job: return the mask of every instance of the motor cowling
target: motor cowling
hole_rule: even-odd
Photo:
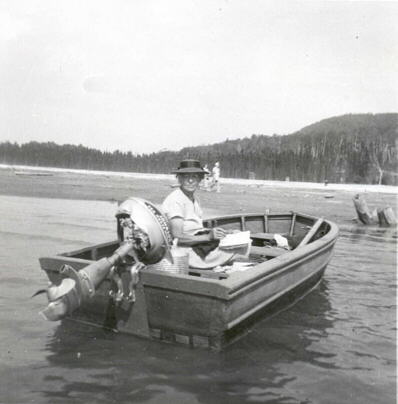
[[[165,257],[170,257],[169,253],[172,242],[171,232],[169,226],[168,221],[164,215],[155,205],[150,202],[140,198],[131,197],[119,205],[116,213],[118,238],[121,243],[128,241],[132,241],[136,247],[133,252],[138,256],[139,260],[145,264],[155,264]]]
[[[93,296],[98,287],[114,268],[121,264],[130,263],[131,268],[138,271],[141,264],[155,264],[165,257],[172,261],[170,250],[172,243],[172,238],[167,219],[152,203],[140,198],[129,198],[118,207],[116,215],[118,235],[120,246],[111,256],[102,258],[78,271],[68,265],[64,265],[60,272],[64,277],[59,284],[52,284],[46,289],[49,304],[41,313],[46,319],[54,321],[59,320],[70,314]]]

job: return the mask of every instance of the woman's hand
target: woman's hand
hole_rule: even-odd
[[[217,227],[210,229],[202,229],[207,231],[204,231],[199,235],[194,235],[185,233],[183,228],[184,222],[182,218],[177,217],[171,219],[169,223],[170,223],[171,231],[173,238],[178,238],[178,245],[180,246],[191,247],[199,244],[208,242],[214,240],[219,240],[225,237],[227,231],[221,228]]]
[[[146,265],[140,261],[137,261],[134,266],[135,268],[138,272],[142,270],[146,267]]]
[[[227,233],[224,229],[217,227],[212,229],[211,230],[210,234],[211,240],[219,240],[225,237]]]

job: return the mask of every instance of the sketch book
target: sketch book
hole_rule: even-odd
[[[242,247],[246,246],[251,243],[250,235],[250,231],[243,231],[245,232],[240,232],[236,233],[228,234],[222,239],[220,241],[219,247],[225,249],[233,248]]]

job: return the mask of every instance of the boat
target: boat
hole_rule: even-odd
[[[47,172],[41,172],[23,171],[14,171],[15,175],[22,176],[31,176],[29,177],[36,176],[53,176],[53,173]]]
[[[281,302],[290,304],[301,298],[318,284],[332,256],[333,248],[338,236],[338,227],[331,221],[298,212],[274,213],[269,212],[220,216],[206,219],[203,224],[207,228],[218,226],[228,230],[250,231],[251,247],[247,267],[242,270],[233,271],[203,270],[186,267],[174,272],[160,269],[156,264],[149,264],[140,271],[134,290],[134,299],[131,298],[134,274],[127,271],[121,273],[118,282],[108,270],[116,261],[107,257],[116,257],[121,247],[120,230],[118,239],[58,255],[39,258],[41,267],[55,287],[68,277],[89,281],[91,268],[97,268],[100,262],[107,262],[106,268],[98,279],[89,283],[87,289],[88,298],[78,298],[71,309],[65,311],[65,318],[146,338],[185,344],[192,347],[202,347],[219,350],[237,339],[243,329],[250,327]],[[275,234],[288,240],[291,247],[283,248],[274,245]],[[55,296],[49,296],[49,300],[59,301],[59,296],[66,293],[54,292]],[[157,208],[141,199],[145,203],[153,210]],[[77,278],[79,271],[84,277]],[[159,261],[158,255],[152,261]]]

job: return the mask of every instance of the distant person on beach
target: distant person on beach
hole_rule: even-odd
[[[220,181],[219,183],[220,175],[220,163],[218,162],[216,162],[214,166],[212,171],[213,181],[213,189],[214,187],[216,188],[216,192],[220,193]]]
[[[206,173],[204,174],[203,183],[203,189],[207,191],[211,190],[210,189],[211,183],[211,179],[209,169],[207,164],[205,164],[203,168]]]
[[[178,244],[181,248],[185,248],[189,257],[189,266],[195,268],[208,269],[213,268],[219,265],[223,265],[232,260],[237,252],[233,250],[223,251],[218,248],[219,242],[227,233],[224,229],[217,227],[209,229],[203,227],[202,218],[202,210],[198,199],[195,194],[203,177],[207,172],[201,166],[199,161],[190,159],[181,161],[179,167],[171,172],[176,174],[179,184],[179,188],[170,193],[163,202],[162,209],[169,221],[172,237],[178,239]]]

